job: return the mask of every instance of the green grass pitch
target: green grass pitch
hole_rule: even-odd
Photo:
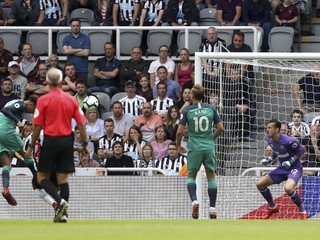
[[[231,239],[240,240],[286,240],[319,239],[320,233],[320,223],[316,220],[305,221],[293,220],[105,220],[69,220],[68,224],[58,223],[54,223],[48,220],[0,220],[0,239],[5,240],[34,240],[38,239],[45,240],[96,240],[100,239],[107,240],[111,239],[118,240],[130,239],[131,240],[175,240],[180,239],[184,240],[188,239],[193,240],[212,239],[227,240]]]

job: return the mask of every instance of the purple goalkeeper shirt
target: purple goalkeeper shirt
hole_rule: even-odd
[[[268,144],[272,147],[273,152],[272,153],[272,159],[277,159],[278,167],[274,170],[269,173],[269,175],[273,181],[273,183],[280,183],[288,179],[288,178],[293,179],[298,182],[302,175],[302,165],[300,160],[301,156],[304,152],[304,149],[297,139],[290,137],[286,135],[280,134],[280,138],[277,142],[273,141],[270,137],[268,140]],[[298,161],[297,159],[288,170],[282,166],[282,163],[291,159],[294,156],[298,157]]]

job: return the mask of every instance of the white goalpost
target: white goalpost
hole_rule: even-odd
[[[217,142],[216,147],[219,187],[218,208],[224,218],[242,218],[257,219],[261,218],[266,202],[260,195],[255,186],[257,180],[274,166],[266,167],[260,166],[259,162],[265,155],[266,140],[264,131],[266,123],[272,119],[277,119],[281,122],[289,123],[293,121],[291,115],[298,105],[297,100],[293,93],[293,87],[302,77],[313,72],[320,72],[320,55],[315,53],[230,53],[226,52],[216,53],[204,53],[196,52],[195,57],[195,82],[205,87],[205,95],[204,102],[215,105],[221,115],[225,128],[225,132]],[[316,158],[309,136],[299,139],[306,149],[306,153],[303,159],[304,175],[297,189],[303,200],[310,217],[319,220],[320,200],[319,187],[320,183],[319,170],[320,162]],[[272,186],[271,190],[277,203],[281,206],[281,214],[275,217],[283,219],[291,219],[298,218],[298,209],[284,192],[282,183],[278,186]],[[310,125],[313,117],[320,114],[303,110],[305,120]],[[203,71],[205,64],[210,65],[212,71]],[[301,90],[300,99],[305,99]],[[225,199],[220,199],[221,194]]]

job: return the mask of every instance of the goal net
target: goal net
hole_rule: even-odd
[[[265,155],[265,148],[266,144],[264,130],[266,124],[272,117],[288,123],[292,122],[291,113],[298,106],[292,91],[293,85],[305,75],[320,70],[313,67],[320,62],[320,54],[292,54],[252,53],[248,54],[220,53],[209,54],[203,53],[197,53],[195,57],[196,82],[206,87],[206,102],[216,105],[221,115],[226,130],[216,143],[218,167],[217,171],[218,193],[216,206],[218,219],[261,219],[266,203],[254,185],[262,175],[271,170],[273,166],[265,167],[259,166],[259,162]],[[174,176],[109,176],[101,175],[98,169],[77,169],[75,176],[70,177],[69,219],[185,219],[191,219],[191,204],[186,185],[186,177]],[[7,202],[1,197],[0,202],[0,219],[53,219],[53,209],[36,195],[32,189],[30,172],[26,169],[17,171],[13,168],[11,172],[10,189],[19,204],[15,207],[8,206]],[[308,137],[303,140],[307,153],[304,157],[305,174],[299,182],[297,190],[311,219],[320,219],[320,179],[318,175],[320,171]],[[276,204],[280,207],[280,212],[272,217],[283,219],[295,219],[299,217],[299,212],[297,208],[283,190],[283,184],[270,186]],[[204,174],[198,174],[197,183],[197,194],[200,205],[200,218],[208,219],[209,200],[207,190],[207,181]],[[252,113],[237,115],[230,104],[248,105]],[[201,63],[213,62],[211,75],[203,71]],[[240,75],[244,83],[244,89],[236,88],[237,83],[232,84],[228,81],[237,79]],[[303,119],[309,124],[314,114],[307,112]],[[243,90],[248,91],[242,99]],[[237,98],[241,100],[235,104]]]
[[[255,187],[255,182],[271,168],[261,168],[259,162],[270,152],[265,151],[266,145],[265,126],[269,120],[276,119],[289,125],[288,133],[297,136],[296,131],[308,131],[297,123],[292,125],[293,119],[292,114],[295,109],[301,109],[304,116],[303,120],[309,127],[314,116],[320,115],[317,108],[313,109],[312,106],[298,108],[298,97],[301,101],[305,98],[301,91],[294,94],[295,86],[301,78],[314,72],[316,76],[320,71],[320,54],[296,53],[196,53],[195,60],[195,82],[205,86],[205,102],[216,106],[223,120],[225,131],[218,140],[216,149],[218,165],[218,175],[225,180],[219,185],[220,191],[233,191],[235,199],[230,199],[232,208],[226,209],[227,215],[233,211],[238,218],[260,218],[265,206],[265,201]],[[310,131],[298,137],[306,150],[306,154],[303,156],[304,176],[297,189],[305,204],[310,216],[317,218],[317,213],[320,209],[319,193],[316,193],[319,170],[320,164],[316,158],[310,138]],[[282,183],[278,186],[272,186],[271,190],[277,203],[284,209],[275,217],[284,218],[296,218],[298,214],[298,209],[284,192]],[[244,215],[233,208],[250,210]],[[319,94],[319,86],[315,86],[315,94]],[[248,184],[247,178],[255,180]],[[234,176],[238,176],[238,181],[234,182]],[[319,85],[315,79],[315,85]]]

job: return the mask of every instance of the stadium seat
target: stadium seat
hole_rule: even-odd
[[[117,93],[114,95],[113,96],[111,99],[111,105],[116,101],[118,101],[123,98],[127,96],[127,93],[125,92],[121,92]]]
[[[202,30],[189,30],[189,44],[188,49],[190,53],[190,55],[194,55],[195,52],[198,51],[202,41]],[[185,47],[185,32],[186,31],[182,30],[178,33],[177,42],[178,48],[180,49]]]
[[[19,49],[21,38],[21,30],[9,30],[5,29],[0,31],[0,37],[3,39],[4,43],[4,48],[8,50],[14,54],[19,54]]]
[[[44,30],[45,31],[37,30],[29,30],[27,34],[27,39],[26,37],[27,42],[31,44],[33,48],[33,53],[39,55],[47,55],[48,53],[48,31]]]
[[[165,45],[169,47],[169,49],[172,41],[172,30],[164,29],[158,28],[160,29],[154,30],[150,30],[147,37],[147,47],[148,45],[147,55],[151,54],[152,55],[158,55],[159,53],[159,48],[161,45]]]
[[[217,10],[213,8],[206,8],[201,10],[200,9],[199,16],[199,25],[202,26],[220,26],[216,19]]]
[[[65,36],[66,38],[66,36],[71,34],[70,30],[60,30],[57,34],[56,42],[57,46],[57,53],[60,55],[64,55],[63,46],[63,40]]]
[[[241,29],[241,32],[244,34],[245,38],[245,43],[251,47],[252,51],[254,51],[254,42],[255,44],[254,34],[253,30],[249,29]],[[262,28],[257,26],[256,28],[258,33],[257,40],[257,51],[259,52],[261,47],[263,36],[263,30]]]
[[[314,117],[320,116],[320,112],[308,112],[310,113],[306,113],[304,116],[303,120],[310,125],[311,125],[312,121]]]
[[[102,30],[104,31],[94,30],[96,31],[88,32],[88,36],[91,42],[91,51],[90,49],[91,55],[104,55],[104,44],[111,41],[112,34],[112,30]]]
[[[120,33],[120,54],[129,55],[131,55],[131,49],[134,47],[140,47],[142,34],[140,30],[121,30]]]
[[[225,40],[226,44],[226,46],[230,45],[232,42],[233,29],[232,28],[230,29],[218,29],[217,31],[218,33],[218,37],[224,40]]]
[[[270,52],[290,52],[293,43],[294,33],[294,29],[290,27],[273,27],[269,35],[269,41]]]
[[[95,95],[98,99],[101,106],[101,114],[105,113],[106,112],[110,111],[110,98],[108,94],[101,92],[93,92],[92,95]]]
[[[93,10],[86,8],[78,8],[74,10],[73,10],[70,15],[70,19],[77,18],[79,18],[81,23],[81,26],[91,26],[94,21],[94,14]]]

